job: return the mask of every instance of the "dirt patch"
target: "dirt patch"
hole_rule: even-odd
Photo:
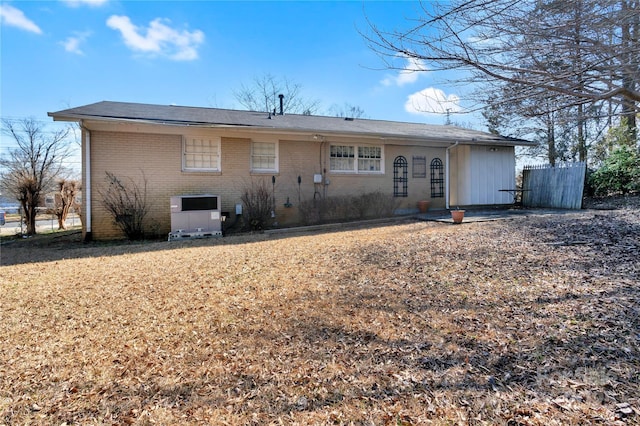
[[[585,211],[553,217],[516,217],[509,220],[455,225],[430,222],[414,222],[332,232],[285,235],[244,235],[215,240],[88,245],[72,239],[54,248],[31,248],[32,263],[14,261],[0,269],[0,423],[11,424],[500,424],[517,425],[588,424],[638,424],[640,404],[640,209],[628,207],[613,210]],[[27,256],[28,241],[1,245],[3,258],[12,250]]]

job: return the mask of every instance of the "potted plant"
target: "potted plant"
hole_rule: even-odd
[[[453,223],[459,224],[463,221],[465,210],[464,210],[457,208],[455,209],[450,211],[452,217]]]
[[[417,208],[418,208],[420,213],[426,213],[428,210],[430,206],[430,201],[426,200],[422,200],[417,202]]]

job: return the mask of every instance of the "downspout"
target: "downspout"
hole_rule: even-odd
[[[85,133],[85,160],[84,158],[85,181],[83,186],[85,193],[85,216],[84,220],[85,224],[85,241],[91,241],[92,237],[92,207],[91,198],[92,194],[91,171],[91,134],[89,130],[83,126],[82,119],[79,124]]]
[[[445,165],[446,171],[445,188],[445,208],[450,210],[450,179],[451,175],[450,170],[450,150],[455,147],[459,145],[459,141],[456,141],[454,144],[446,148]]]

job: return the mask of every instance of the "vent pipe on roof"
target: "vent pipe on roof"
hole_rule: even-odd
[[[284,114],[283,103],[284,96],[283,94],[279,94],[278,97],[279,97],[280,105],[280,113],[278,114],[282,115]]]

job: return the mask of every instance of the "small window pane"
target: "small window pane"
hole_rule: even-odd
[[[353,160],[348,158],[330,158],[330,166],[331,170],[338,171],[353,171],[354,169],[353,164]]]
[[[331,145],[331,157],[334,158],[354,158],[354,147],[352,146],[337,146],[333,145],[332,147]]]

